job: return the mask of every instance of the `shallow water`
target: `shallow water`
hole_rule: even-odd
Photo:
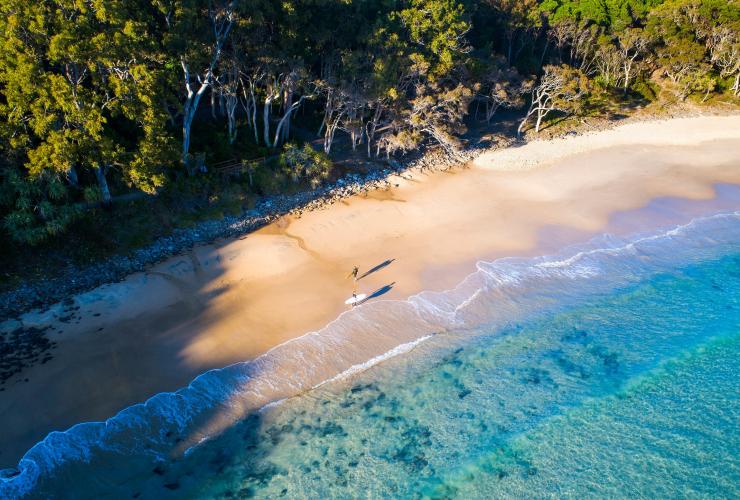
[[[740,329],[740,216],[732,214],[700,220],[686,227],[628,241],[603,238],[554,258],[479,263],[479,271],[451,292],[421,294],[407,303],[379,302],[374,308],[408,314],[390,322],[372,322],[385,338],[409,342],[396,356],[365,371],[336,364],[345,375],[276,405],[244,415],[232,410],[236,423],[184,454],[171,453],[192,426],[201,425],[195,405],[238,408],[233,398],[222,404],[224,384],[243,372],[233,368],[207,374],[182,393],[161,396],[102,425],[94,424],[55,435],[30,452],[19,474],[5,481],[6,493],[20,494],[22,484],[30,496],[219,498],[244,496],[301,498],[396,497],[406,498],[575,497],[737,497],[740,493],[739,389]],[[312,336],[318,355],[335,356],[329,348],[352,348],[347,321],[370,321],[372,309],[360,308],[342,323]],[[286,379],[316,385],[309,365]],[[248,375],[242,383],[260,380],[253,364]],[[367,361],[374,351],[363,359],[357,352],[345,359]],[[404,328],[404,321],[415,324],[414,335]],[[270,378],[264,384],[280,385],[281,380]],[[271,357],[269,368],[280,364]]]
[[[584,305],[542,319],[470,338],[470,332],[435,338],[408,355],[372,369],[345,387],[325,387],[246,420],[221,438],[194,452],[186,461],[167,470],[170,480],[177,480],[187,495],[197,497],[227,497],[233,495],[342,498],[361,496],[490,498],[495,497],[610,497],[619,496],[736,498],[740,492],[739,388],[740,330],[740,254],[659,276]]]

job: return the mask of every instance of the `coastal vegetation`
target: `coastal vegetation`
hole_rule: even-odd
[[[740,2],[736,0],[267,0],[51,0],[44,2],[0,0],[0,239],[0,256],[9,264],[3,280],[12,284],[12,274],[30,261],[29,247],[46,265],[49,252],[64,252],[64,258],[88,259],[141,246],[176,227],[252,207],[259,197],[311,188],[350,170],[360,161],[381,166],[423,146],[438,147],[451,157],[459,156],[469,129],[491,124],[504,109],[516,110],[518,133],[537,133],[552,120],[570,116],[590,116],[658,101],[703,103],[719,99],[736,102],[740,94]]]

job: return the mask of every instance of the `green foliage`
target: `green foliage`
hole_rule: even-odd
[[[18,197],[4,220],[13,237],[33,243],[43,240],[44,235],[58,234],[73,220],[78,210],[69,196],[60,196],[62,179],[67,178],[73,188],[77,188],[77,178],[95,178],[86,174],[101,166],[122,165],[124,180],[150,193],[164,183],[161,160],[165,160],[172,143],[164,132],[164,114],[159,103],[163,91],[157,63],[151,59],[146,2],[28,2],[4,0],[0,4],[0,41],[4,48],[0,60],[0,84],[4,98],[0,102],[0,112],[5,116],[0,132],[10,146],[12,156],[23,169],[10,176]]]
[[[314,189],[327,179],[332,169],[332,162],[324,153],[316,151],[308,144],[301,148],[294,144],[290,143],[285,145],[283,152],[280,156],[279,162],[281,167],[288,173],[294,182],[305,181]]]
[[[736,0],[669,0],[652,11],[649,17],[646,32],[654,40],[656,60],[663,73],[671,81],[675,94],[683,100],[693,93],[702,93],[706,96],[719,86],[718,75],[737,75],[740,71],[740,41],[737,30],[740,29],[740,3]]]
[[[434,79],[448,77],[455,68],[460,58],[467,50],[467,46],[464,36],[470,28],[463,5],[455,0],[409,0],[408,7],[403,9],[397,14],[408,31],[413,50],[409,57],[420,74],[428,74]]]
[[[324,136],[324,151],[385,156],[404,153],[431,142],[455,155],[467,125],[481,113],[490,121],[498,106],[527,109],[549,68],[565,76],[557,105],[569,113],[594,113],[672,92],[681,99],[707,100],[721,92],[740,98],[740,0],[249,0],[133,0],[49,1],[0,0],[0,215],[4,235],[21,245],[47,243],[90,223],[90,217],[110,217],[94,208],[111,191],[114,197],[130,192],[163,193],[172,208],[195,220],[197,213],[225,213],[241,204],[207,200],[239,199],[231,188],[268,195],[320,185],[332,172],[331,159],[303,144],[318,134]],[[201,173],[187,179],[180,160],[189,90],[203,95],[193,121],[189,152],[209,165],[222,161],[268,157],[228,183]],[[541,116],[545,120],[559,113],[554,108]],[[183,64],[192,72],[186,86]],[[285,133],[275,139],[278,122]],[[175,197],[200,201],[177,203]],[[340,146],[332,150],[335,133]]]
[[[61,234],[72,221],[79,217],[82,212],[81,207],[68,203],[68,190],[58,177],[51,174],[42,174],[29,179],[12,170],[6,170],[3,181],[0,185],[3,195],[3,204],[11,208],[9,212],[4,219],[4,226],[14,241],[35,245],[49,237]]]

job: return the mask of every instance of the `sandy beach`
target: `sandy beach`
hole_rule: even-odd
[[[606,231],[625,234],[680,223],[713,211],[740,209],[740,161],[740,116],[700,117],[628,124],[611,130],[549,141],[536,141],[517,147],[483,154],[465,168],[428,174],[410,173],[392,179],[393,188],[355,197],[322,210],[283,219],[243,238],[203,245],[117,283],[102,286],[45,310],[26,313],[20,326],[15,321],[0,325],[0,331],[32,327],[47,328],[46,334],[58,344],[50,361],[27,369],[6,382],[0,395],[0,467],[14,466],[25,451],[52,431],[66,429],[79,422],[102,420],[159,392],[176,390],[207,370],[255,358],[278,345],[324,326],[348,308],[343,302],[352,294],[352,281],[345,276],[357,264],[361,274],[379,268],[359,280],[360,293],[375,295],[373,301],[405,298],[421,291],[452,288],[474,270],[476,261],[502,257],[544,254]]]

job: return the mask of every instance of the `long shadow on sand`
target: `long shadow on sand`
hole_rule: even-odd
[[[396,282],[392,282],[392,283],[384,285],[384,286],[376,290],[369,295],[363,300],[359,303],[364,303],[370,300],[381,296],[388,292],[392,289]]]
[[[396,260],[395,258],[393,259],[388,259],[372,268],[357,278],[359,280],[386,267]]]

